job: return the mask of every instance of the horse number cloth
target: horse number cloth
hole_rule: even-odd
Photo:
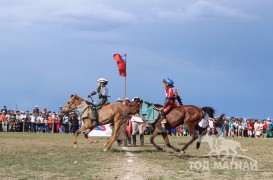
[[[157,119],[159,115],[159,111],[155,109],[153,105],[149,105],[148,103],[144,102],[143,101],[142,106],[139,113],[140,114],[146,119],[148,125],[149,124],[153,124]]]
[[[89,105],[84,101],[82,101],[81,104],[76,107],[80,115],[81,119],[88,117],[88,114],[87,109]]]
[[[206,118],[205,118],[201,120],[198,124],[201,128],[207,128],[209,125],[209,120]]]

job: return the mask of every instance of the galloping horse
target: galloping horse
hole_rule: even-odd
[[[91,121],[92,113],[92,111],[90,105],[91,103],[88,102],[76,95],[71,95],[71,96],[67,103],[64,107],[63,111],[66,113],[75,109],[80,105],[83,101],[89,104],[86,110],[87,112],[87,116],[82,118],[84,125],[78,130],[74,133],[74,141],[73,139],[74,147],[76,148],[78,147],[77,142],[77,137],[82,131],[86,130],[85,134],[84,132],[85,139],[86,137],[88,141],[92,143],[96,142],[98,141],[94,141],[89,137],[88,136],[89,132],[92,131],[95,127],[99,125],[103,125],[115,122],[115,128],[113,136],[109,139],[105,145],[106,149],[103,150],[106,151],[111,148],[112,144],[114,143],[117,138],[119,133],[118,132],[121,125],[122,124],[126,121],[128,116],[137,112],[140,108],[141,103],[135,103],[134,106],[127,106],[121,103],[111,104],[102,107],[98,112],[98,117],[99,117],[98,121]]]
[[[192,144],[198,137],[198,133],[197,135],[196,131],[199,131],[200,136],[200,140],[197,144],[197,150],[200,146],[201,142],[201,137],[205,135],[206,133],[206,128],[201,128],[198,124],[204,116],[205,114],[209,114],[207,115],[212,118],[214,117],[215,110],[211,107],[206,107],[200,108],[193,105],[182,105],[184,106],[179,106],[171,110],[167,115],[168,122],[166,125],[166,129],[169,130],[174,127],[176,127],[185,122],[187,130],[190,132],[192,139],[188,142],[187,142],[181,150],[174,147],[169,143],[168,135],[165,133],[161,134],[167,146],[177,152],[181,152],[185,153],[185,151],[191,143]],[[155,145],[154,138],[158,135],[160,128],[161,130],[161,122],[159,121],[160,115],[152,125],[154,131],[150,138],[150,142],[154,145],[157,150],[163,150],[163,148],[159,147],[156,143]],[[222,124],[224,115],[221,115],[221,116],[218,121],[214,123],[216,126],[220,127]],[[162,107],[162,106],[157,105],[156,109]],[[154,105],[149,103],[151,105],[150,106]]]

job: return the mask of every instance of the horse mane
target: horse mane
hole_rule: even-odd
[[[156,108],[160,108],[164,106],[160,104],[153,104]]]

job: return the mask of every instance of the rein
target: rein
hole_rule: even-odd
[[[127,118],[128,115],[132,115],[135,110],[140,104],[140,102],[136,102],[138,103],[134,106],[133,110],[126,114],[123,114],[122,117],[123,119]]]
[[[69,111],[72,111],[76,109],[77,107],[77,106],[75,102],[75,98],[78,97],[80,101],[81,98],[75,95],[74,98],[74,99],[71,104],[70,103],[68,107]],[[74,109],[71,109],[71,107],[74,103],[75,107]],[[67,106],[68,105],[64,106],[67,107]],[[83,98],[82,100],[84,101]]]

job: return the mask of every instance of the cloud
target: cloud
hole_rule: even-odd
[[[193,3],[188,4],[184,4],[183,7],[177,8],[167,9],[159,8],[157,7],[153,9],[154,17],[157,19],[167,19],[172,22],[184,22],[201,20],[205,20],[212,19],[210,20],[229,19],[233,19],[250,20],[254,18],[254,16],[236,8],[227,7],[217,3],[209,1],[200,0]]]
[[[78,1],[66,0],[53,1],[31,0],[26,1],[13,1],[9,3],[5,1],[7,3],[2,3],[0,7],[0,20],[1,24],[12,25],[39,25],[66,26],[74,28],[89,29],[100,29],[100,30],[111,27],[119,27],[127,24],[134,20],[135,16],[129,12],[111,7],[98,1],[76,0]]]

